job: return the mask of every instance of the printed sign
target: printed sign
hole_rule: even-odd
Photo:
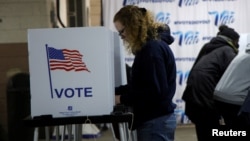
[[[104,27],[84,27],[82,28],[45,29],[29,29],[28,32],[29,67],[30,71],[31,93],[31,116],[50,115],[54,117],[79,116],[85,116],[111,114],[114,104],[114,89],[115,85],[114,78],[114,33]]]

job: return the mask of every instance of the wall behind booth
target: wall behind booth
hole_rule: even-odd
[[[10,76],[11,76],[15,73],[20,71],[24,72],[28,72],[28,58],[27,43],[5,43],[0,44],[0,65],[1,63],[0,72],[0,116],[0,124],[6,132],[7,130],[7,104],[7,93],[6,95],[7,87],[7,83],[8,81]]]
[[[115,0],[117,1],[109,0],[102,0],[103,8],[103,14],[104,26],[108,27],[113,30],[116,30],[112,20],[113,17],[118,10],[125,5],[136,5],[142,7],[144,7],[153,12],[156,21],[170,25],[171,30],[171,34],[176,40],[169,46],[174,53],[177,67],[176,92],[173,100],[177,105],[176,111],[177,117],[177,123],[182,124],[191,123],[185,113],[185,103],[182,99],[182,95],[185,88],[187,79],[191,68],[202,46],[206,43],[217,34],[219,26],[222,24],[225,24],[234,29],[240,34],[250,32],[250,26],[246,23],[250,22],[248,17],[250,2],[249,0]],[[125,57],[126,63],[132,64],[134,57],[127,55]]]

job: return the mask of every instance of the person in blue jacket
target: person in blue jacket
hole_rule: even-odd
[[[173,141],[176,127],[176,118],[174,112],[176,106],[172,101],[174,95],[176,90],[176,68],[175,59],[171,49],[169,46],[175,39],[170,35],[170,30],[168,25],[156,22],[154,20],[153,14],[146,9],[137,6],[127,5],[120,9],[115,15],[113,20],[115,27],[123,40],[128,51],[134,54],[135,58],[132,66],[130,82],[124,86],[116,87],[116,104],[123,104],[132,107],[134,116],[134,121],[131,129],[136,129],[138,141]]]

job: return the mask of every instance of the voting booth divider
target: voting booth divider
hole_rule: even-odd
[[[86,119],[81,121],[80,127],[82,132],[83,127],[89,126],[90,124],[83,125],[87,120],[91,121],[91,117],[106,115],[110,115],[112,113],[114,106],[114,87],[126,83],[126,79],[125,65],[121,40],[119,38],[118,34],[104,27],[75,27],[73,28],[29,29],[28,34],[29,69],[30,73],[31,110],[31,119],[52,118],[55,119],[65,119],[73,117],[83,117]],[[57,133],[62,130],[63,125],[59,125],[61,129],[57,128]],[[95,130],[95,134],[99,134],[99,130]],[[62,123],[67,125],[68,122]],[[45,122],[43,126],[47,126]]]
[[[242,33],[241,35],[240,33],[239,46],[239,54],[241,54],[245,52],[246,48],[246,47],[250,47],[250,33]]]
[[[86,115],[90,116],[95,115],[111,114],[114,104],[114,45],[112,41],[113,35],[114,33],[105,28],[100,27],[98,28],[81,28],[35,29],[28,30],[28,40],[29,62],[31,89],[31,116],[50,115],[54,117],[61,117]]]

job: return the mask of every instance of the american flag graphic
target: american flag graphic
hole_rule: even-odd
[[[73,71],[71,70],[78,71],[86,71],[90,72],[86,66],[86,65],[82,60],[83,55],[77,50],[61,49],[57,49],[50,47],[48,47],[48,52],[49,60],[50,70],[58,70]]]

